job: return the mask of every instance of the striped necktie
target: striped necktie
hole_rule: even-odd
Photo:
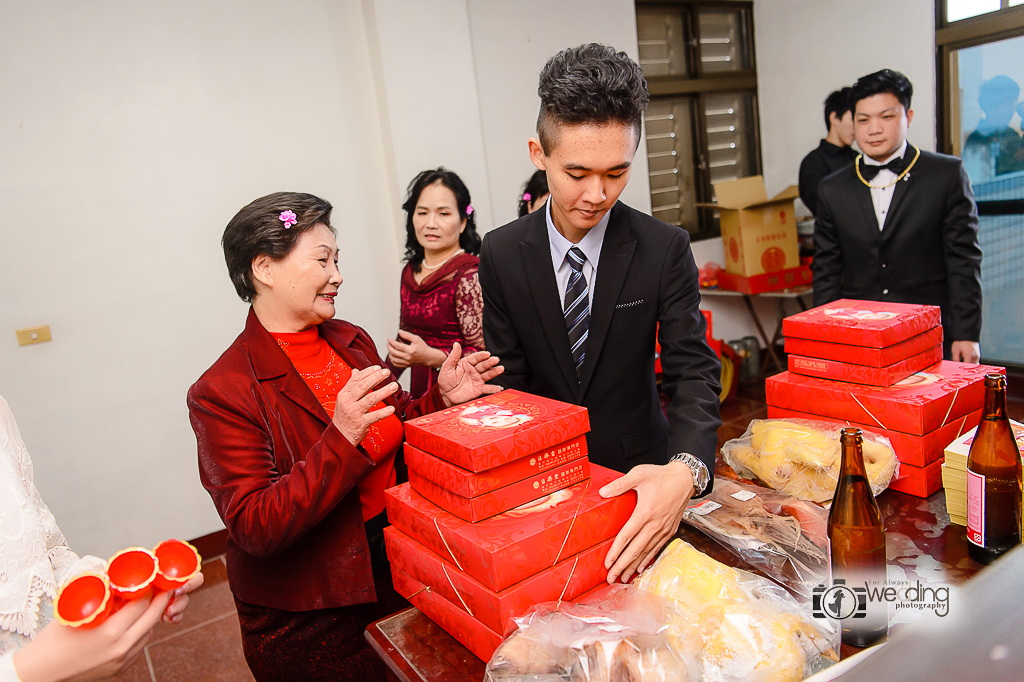
[[[564,317],[567,328],[571,352],[577,375],[578,377],[585,357],[585,349],[589,326],[590,309],[588,291],[588,284],[582,270],[584,264],[587,260],[586,256],[579,248],[574,246],[567,252],[567,260],[573,272],[570,277],[566,289],[564,301]]]

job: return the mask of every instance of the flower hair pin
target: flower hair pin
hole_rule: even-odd
[[[527,192],[522,195],[522,200],[528,202],[530,201],[532,197],[530,193]]]
[[[293,225],[297,224],[297,218],[294,212],[290,210],[287,210],[280,213],[279,220],[283,222],[285,229],[288,229]]]
[[[467,217],[471,215],[473,213],[474,209],[472,205],[468,205],[466,209],[466,215]]]

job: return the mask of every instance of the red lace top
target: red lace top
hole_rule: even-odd
[[[469,254],[459,254],[417,284],[411,266],[407,264],[403,270],[401,281],[401,309],[400,328],[421,336],[430,347],[449,352],[453,343],[460,342],[464,355],[484,349],[482,321],[483,301],[477,273],[479,258]],[[412,370],[410,392],[414,399],[423,396],[436,382],[439,370],[424,366],[413,366]],[[403,370],[393,367],[388,360],[389,367],[398,377]]]
[[[352,372],[351,368],[318,333],[314,327],[298,333],[271,333],[274,338],[283,350],[329,416],[333,418],[338,393],[348,381]],[[396,484],[396,474],[394,464],[395,456],[404,439],[404,426],[397,416],[391,415],[372,425],[360,445],[377,464],[357,483],[364,521],[385,511],[384,490]],[[384,408],[384,403],[377,403],[370,411]]]

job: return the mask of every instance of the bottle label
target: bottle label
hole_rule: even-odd
[[[968,469],[966,473],[967,477],[967,539],[973,544],[980,547],[985,547],[985,494],[985,477]]]

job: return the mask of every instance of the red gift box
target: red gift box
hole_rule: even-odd
[[[884,348],[917,336],[941,325],[940,308],[936,306],[905,304],[842,299],[788,317],[783,320],[783,334],[787,339],[791,337],[874,348]]]
[[[901,464],[898,476],[890,482],[889,488],[911,495],[924,498],[930,496],[942,488],[942,466],[943,462],[941,459],[923,467],[919,467]]]
[[[470,471],[480,472],[546,449],[586,433],[589,429],[587,409],[510,389],[405,422],[406,441],[413,446]]]
[[[459,608],[414,579],[406,575],[394,574],[394,589],[435,623],[458,641],[482,661],[489,661],[494,652],[503,641],[503,637],[491,630]]]
[[[875,367],[796,355],[788,355],[788,367],[790,372],[810,376],[866,385],[889,387],[918,372],[923,370],[942,360],[943,352],[942,346],[938,345],[920,354],[885,367]]]
[[[471,472],[405,443],[405,457],[408,468],[426,479],[451,492],[466,498],[471,498],[523,480],[586,456],[588,451],[584,435],[534,454],[530,455],[497,467],[477,473]]]
[[[608,572],[604,565],[604,560],[614,540],[610,539],[573,557],[567,559],[501,591],[493,591],[433,552],[392,526],[385,529],[387,550],[393,573],[402,573],[410,576],[467,613],[493,631],[507,636],[516,629],[513,618],[524,614],[528,608],[538,603],[562,599],[570,600],[605,582]]]
[[[1005,373],[1004,368],[943,361],[890,387],[866,386],[811,377],[785,372],[766,379],[766,396],[768,405],[799,411],[811,409],[820,415],[914,435],[924,435],[981,408],[984,401],[984,376],[989,373]]]
[[[818,358],[874,367],[886,367],[924,352],[936,346],[942,346],[943,332],[941,327],[936,327],[922,334],[884,348],[872,348],[844,343],[836,343],[791,337],[785,339],[785,350],[787,354],[799,355],[811,358]]]
[[[589,478],[589,461],[585,456],[556,469],[541,473],[529,478],[472,498],[463,497],[443,488],[410,469],[409,481],[415,491],[444,510],[464,520],[475,523],[508,511],[559,491]]]
[[[920,436],[907,434],[861,423],[844,420],[839,423],[861,428],[867,431],[887,437],[900,463],[919,467],[923,467],[943,458],[944,449],[961,435],[977,426],[980,421],[982,410],[979,409],[955,420],[932,432]],[[833,422],[833,419],[803,412],[768,406],[767,411],[769,418],[794,418]]]
[[[744,276],[722,271],[718,274],[718,287],[724,290],[735,291],[746,294],[755,294],[791,288],[810,284],[813,278],[810,267],[803,265],[798,267],[783,270],[776,272],[767,272],[751,276]]]
[[[591,479],[541,499],[531,506],[516,509],[475,524],[467,522],[444,511],[418,494],[406,483],[385,492],[389,520],[400,530],[454,564],[493,590],[499,591],[616,535],[632,514],[636,504],[636,493],[631,491],[617,497],[603,498],[598,494],[601,488],[622,475],[591,463]]]

